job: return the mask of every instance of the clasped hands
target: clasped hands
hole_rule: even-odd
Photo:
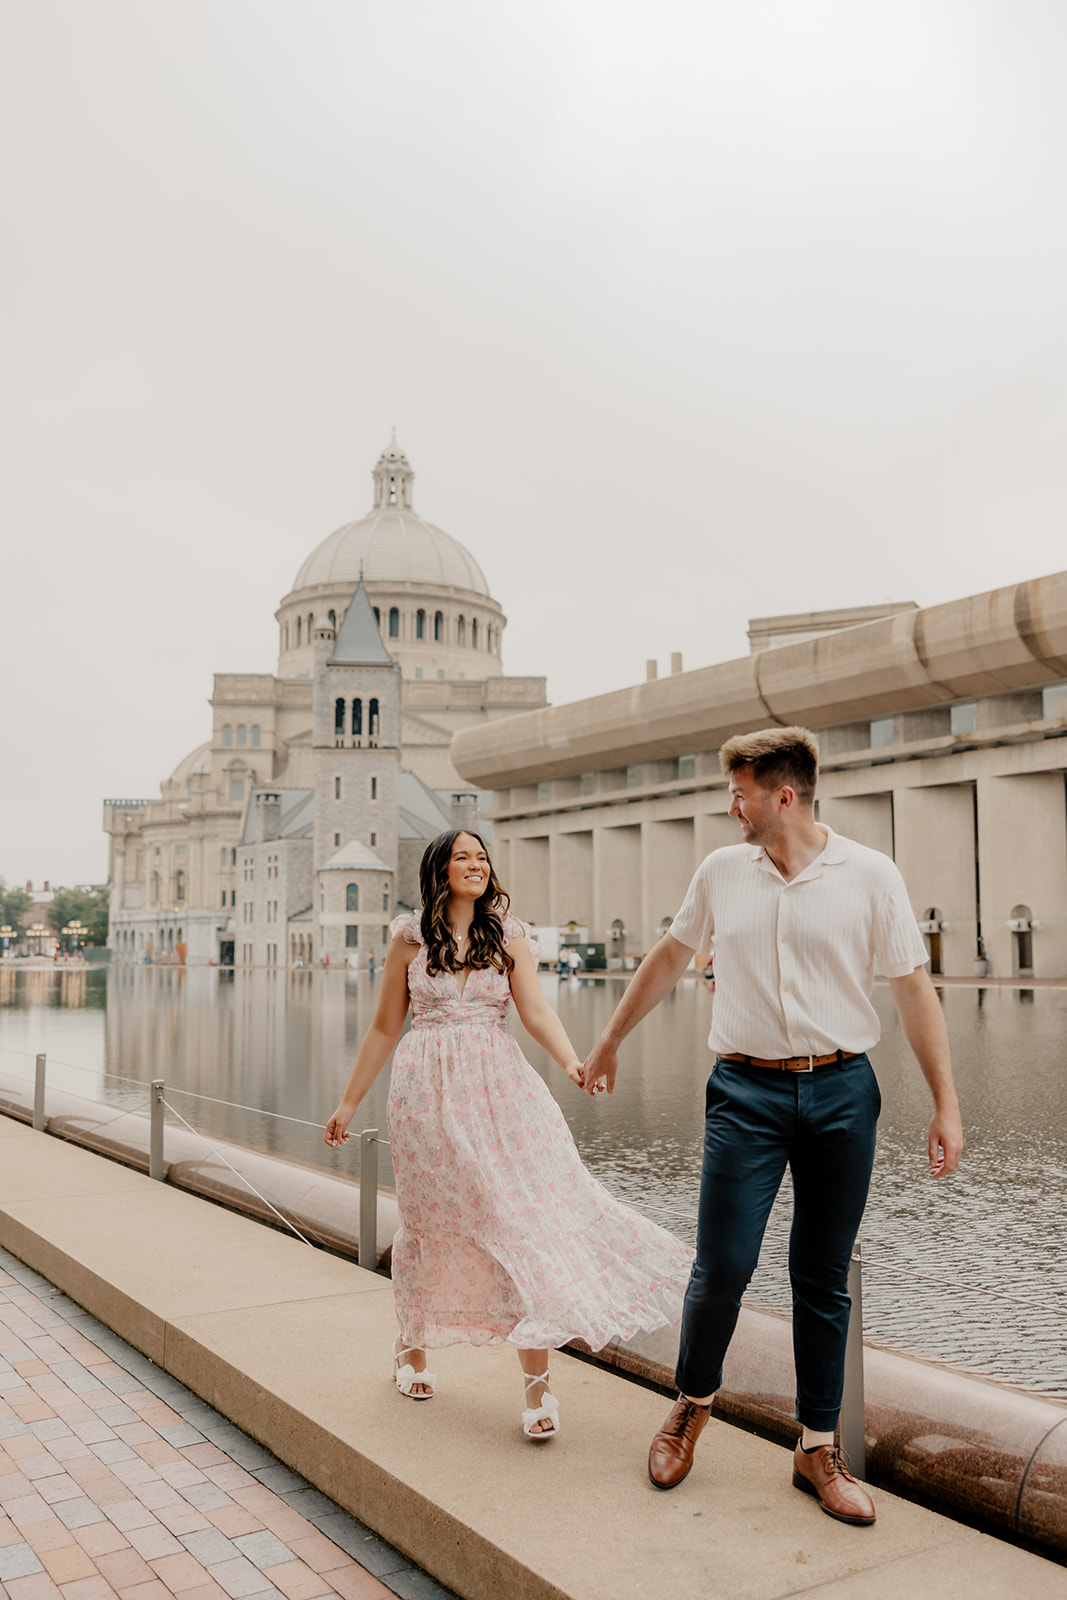
[[[611,1046],[599,1043],[583,1063],[576,1063],[576,1070],[568,1070],[567,1075],[576,1086],[593,1096],[603,1092],[613,1093],[618,1064],[617,1052]]]

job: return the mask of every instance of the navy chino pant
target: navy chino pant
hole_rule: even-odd
[[[803,1426],[826,1432],[836,1429],[841,1402],[850,1304],[847,1281],[850,1259],[867,1198],[881,1098],[872,1066],[864,1054],[802,1074],[717,1060],[706,1089],[706,1127],[695,1260],[684,1303],[676,1384],[683,1394],[702,1398],[721,1387],[723,1359],[738,1318],[741,1298],[756,1267],[768,1217],[788,1165],[792,1176],[794,1207],[788,1254],[793,1303],[793,1340],[797,1385],[796,1416]]]

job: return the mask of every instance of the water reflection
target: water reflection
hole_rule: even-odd
[[[924,1169],[929,1097],[883,986],[874,992],[885,1035],[875,1059],[884,1099],[875,1180],[864,1228],[866,1328],[871,1336],[1053,1394],[1067,1395],[1067,1223],[1062,1204],[1067,1155],[1064,1125],[1067,990],[945,989],[941,994],[954,1051],[968,1141],[963,1167],[949,1182],[933,1183]],[[138,1086],[163,1076],[175,1106],[200,1129],[330,1169],[352,1172],[356,1151],[331,1152],[321,1142],[321,1127],[334,1107],[375,1004],[378,985],[363,972],[221,973],[213,969],[141,968],[41,971],[0,970],[0,1076],[29,1077],[37,1050],[48,1051],[50,1081],[77,1094],[125,1103],[146,1098]],[[686,981],[627,1041],[617,1093],[594,1102],[574,1089],[513,1021],[513,1029],[561,1103],[585,1159],[607,1184],[683,1236],[691,1237],[699,1170],[711,998],[702,985]],[[542,980],[579,1052],[591,1046],[622,992],[618,980],[562,981]],[[783,1242],[769,1236],[750,1294],[753,1301],[788,1308]],[[384,1129],[388,1076],[383,1073],[356,1120]],[[959,1282],[1046,1304],[1051,1311],[995,1300],[952,1286]],[[772,1231],[787,1227],[788,1197],[781,1197],[771,1221]],[[878,1261],[935,1279],[929,1283],[873,1266]],[[248,1112],[219,1101],[254,1106],[288,1121]],[[383,1150],[383,1182],[392,1176]]]

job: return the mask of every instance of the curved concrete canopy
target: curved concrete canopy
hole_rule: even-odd
[[[1067,571],[971,597],[909,612],[743,658],[457,733],[451,758],[465,779],[481,787],[497,788],[715,748],[736,732],[777,724],[802,724],[816,729],[983,696],[1037,688],[1067,678]]]

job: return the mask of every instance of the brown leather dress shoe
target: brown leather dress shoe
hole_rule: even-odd
[[[816,1497],[827,1514],[846,1523],[865,1526],[875,1523],[875,1508],[868,1494],[847,1469],[838,1448],[832,1445],[821,1445],[810,1453],[803,1451],[799,1440],[794,1454],[792,1483],[795,1487]]]
[[[649,1478],[654,1486],[661,1489],[669,1489],[682,1482],[691,1470],[695,1445],[710,1416],[710,1404],[701,1406],[679,1397],[663,1426],[655,1435],[650,1449],[648,1467]]]

